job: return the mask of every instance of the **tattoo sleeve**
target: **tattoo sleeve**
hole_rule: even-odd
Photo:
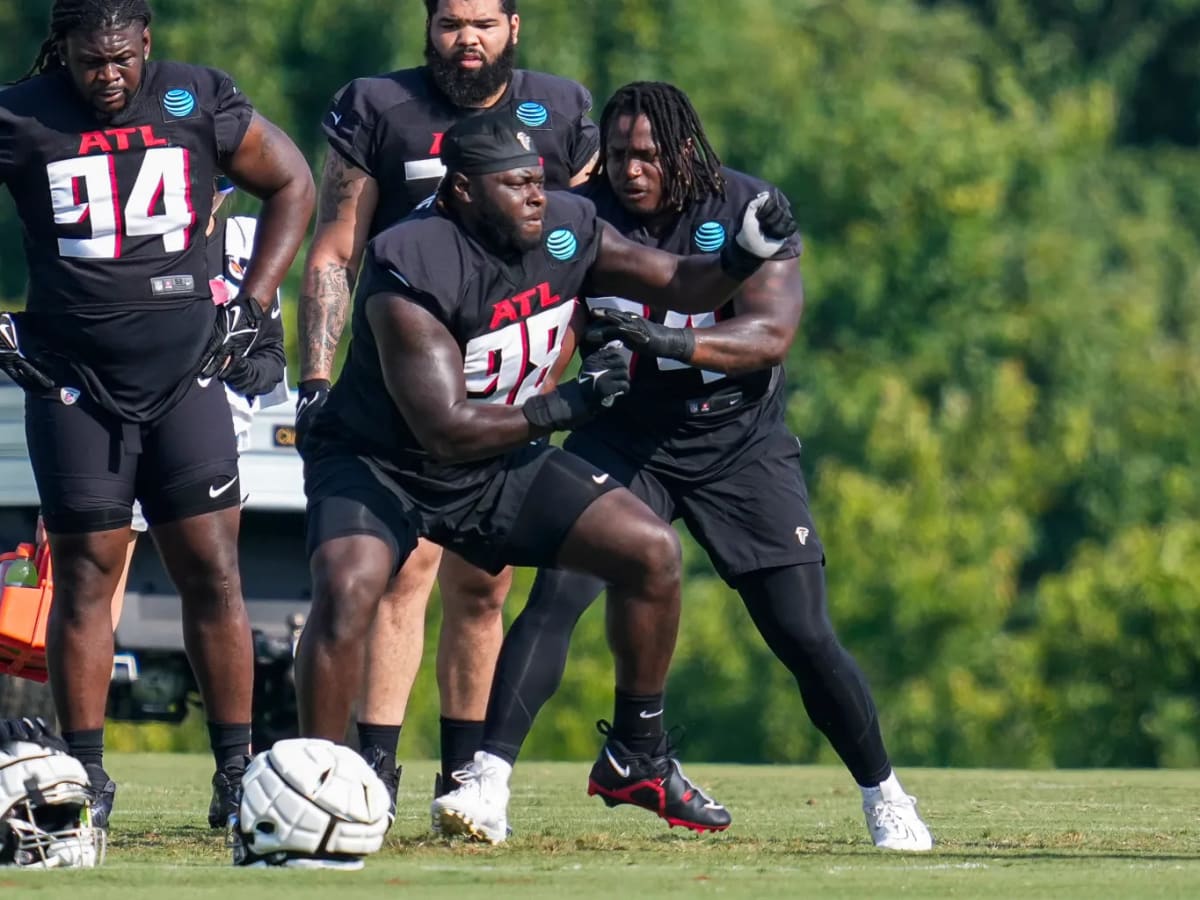
[[[316,230],[306,263],[302,290],[299,300],[299,346],[301,361],[300,379],[331,378],[338,344],[345,326],[353,287],[367,229],[374,212],[374,190],[365,190],[371,176],[347,163],[336,151],[329,151],[322,174]]]
[[[301,380],[331,377],[338,344],[343,331],[349,306],[351,273],[348,266],[329,263],[319,268],[308,268],[305,273],[304,288],[299,301],[299,316],[301,363]]]

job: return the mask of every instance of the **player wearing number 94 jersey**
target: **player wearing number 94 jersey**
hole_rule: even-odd
[[[0,366],[27,390],[25,431],[58,581],[46,635],[51,685],[67,745],[90,772],[97,825],[105,822],[115,789],[102,770],[102,732],[112,657],[110,602],[126,557],[133,500],[139,500],[167,570],[180,591],[187,642],[208,717],[218,769],[239,765],[249,746],[253,654],[237,569],[238,467],[231,413],[218,375],[239,370],[307,228],[315,193],[308,165],[289,138],[255,112],[227,74],[200,66],[151,61],[150,9],[143,0],[55,0],[50,13],[50,33],[29,76],[0,94],[0,181],[11,191],[24,228],[30,287],[25,313],[0,315]],[[257,245],[236,299],[218,308],[210,296],[205,234],[218,170],[263,202]]]

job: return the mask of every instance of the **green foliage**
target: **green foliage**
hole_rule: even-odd
[[[778,182],[792,198],[805,232],[808,311],[789,364],[789,423],[803,437],[814,510],[828,554],[833,621],[873,681],[889,747],[899,762],[972,766],[1197,765],[1200,619],[1199,358],[1200,164],[1194,94],[1199,2],[1082,3],[771,0],[664,2],[521,0],[523,64],[583,80],[601,105],[611,89],[636,78],[670,78],[689,91],[726,162]],[[199,0],[182,0],[160,10],[155,53],[228,68],[265,114],[289,130],[318,168],[324,152],[317,123],[331,92],[351,77],[420,61],[422,12],[419,3],[227,2],[217,17]],[[767,652],[736,598],[689,542],[684,620],[671,685],[672,717],[691,726],[688,756],[730,760],[831,760],[829,748],[807,721],[790,677]],[[612,672],[599,611],[582,621],[563,688],[537,723],[527,755],[585,758],[595,751],[594,719],[609,714]],[[416,689],[403,744],[405,755],[436,752],[436,694],[430,653]],[[0,3],[13,77],[32,59],[43,25],[24,5]],[[11,206],[0,206],[0,295],[18,297],[24,277]],[[512,605],[518,608],[531,580],[522,572]],[[430,616],[427,647],[436,641],[437,612]]]

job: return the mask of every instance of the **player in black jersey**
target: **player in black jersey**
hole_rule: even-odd
[[[14,359],[40,371],[41,378],[18,377],[26,391],[26,434],[52,551],[56,585],[47,636],[51,686],[64,736],[92,779],[97,824],[106,824],[115,788],[102,768],[103,727],[113,648],[109,607],[129,544],[132,503],[139,499],[161,555],[182,599],[185,641],[203,698],[218,772],[239,773],[249,748],[253,662],[251,635],[240,591],[237,554],[240,491],[232,419],[219,376],[240,371],[275,292],[302,240],[313,203],[312,176],[290,139],[257,114],[225,73],[199,66],[151,61],[150,11],[144,0],[55,0],[48,37],[27,79],[0,93],[0,178],[14,198],[24,229],[30,288],[25,312],[0,316],[0,364],[11,372]],[[219,170],[264,201],[256,253],[234,302],[217,308],[210,294],[204,231]]]
[[[798,443],[785,424],[783,363],[800,321],[803,303],[798,236],[750,278],[731,302],[712,313],[654,312],[639,301],[593,289],[586,303],[602,317],[588,332],[598,342],[620,341],[634,352],[632,392],[569,436],[564,447],[613,475],[666,521],[682,518],[724,580],[739,592],[757,629],[797,680],[806,711],[831,742],[862,789],[866,817],[874,843],[894,850],[929,850],[931,836],[893,774],[881,736],[870,691],[859,667],[835,637],[826,611],[823,550],[809,512]],[[603,110],[601,170],[585,191],[600,215],[630,240],[681,254],[709,254],[727,246],[745,200],[770,186],[720,164],[685,93],[666,83],[634,83],[619,90]],[[579,616],[602,590],[603,582],[586,574],[543,569],[525,609],[512,626],[502,649],[482,749],[513,763],[539,709],[557,688],[565,665],[570,634]],[[636,792],[607,753],[625,741],[613,732],[592,772],[588,790],[612,805],[625,802],[657,809],[656,782],[662,772],[646,765],[646,785]],[[657,715],[628,723],[644,748],[664,740]],[[649,714],[661,708],[661,696],[643,698]]]
[[[584,285],[639,297],[664,308],[710,309],[719,305],[795,231],[785,204],[765,192],[746,206],[738,232],[720,257],[682,258],[633,244],[596,219],[593,203],[565,192],[543,192],[543,171],[530,137],[504,113],[490,113],[457,122],[445,135],[440,155],[448,170],[435,203],[383,232],[370,243],[353,310],[353,340],[345,369],[306,439],[307,534],[315,598],[296,659],[302,733],[340,739],[363,672],[364,641],[389,580],[424,536],[494,574],[507,565],[561,564],[609,581],[613,602],[625,610],[629,627],[616,636],[622,651],[617,686],[631,696],[661,692],[678,622],[679,546],[673,531],[603,471],[536,439],[580,424],[628,386],[628,369],[618,349],[601,350],[585,359],[579,378],[545,393],[545,379],[560,359]],[[508,766],[478,755],[464,773],[475,803],[437,810],[443,826],[498,841],[504,840]],[[673,768],[671,813],[680,823],[700,829],[726,828],[730,817]]]
[[[321,123],[330,145],[322,179],[317,228],[308,256],[299,313],[301,374],[297,428],[301,436],[328,389],[338,344],[365,242],[432,195],[444,170],[438,153],[443,134],[452,123],[485,110],[504,110],[528,133],[542,159],[547,188],[558,189],[586,178],[598,148],[597,129],[589,118],[591,95],[575,81],[513,67],[521,25],[515,0],[427,0],[425,65],[352,81],[338,92]],[[479,746],[492,673],[502,638],[501,608],[511,581],[510,571],[492,576],[423,540],[384,598],[370,638],[367,679],[359,706],[359,744],[394,796],[398,779],[395,759],[400,728],[422,653],[426,605],[434,580],[440,574],[443,620],[437,667],[441,697],[442,779],[463,766]]]

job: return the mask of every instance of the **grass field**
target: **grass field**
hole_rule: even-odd
[[[239,871],[230,868],[223,839],[205,826],[210,761],[200,756],[115,754],[106,763],[120,784],[107,864],[93,871],[35,872],[0,871],[0,898],[196,898],[329,897],[342,890],[355,899],[412,897],[567,898],[613,897],[1032,898],[1095,900],[1153,897],[1200,898],[1200,771],[1000,772],[969,770],[903,770],[906,787],[917,795],[938,844],[932,854],[904,855],[876,851],[868,842],[856,791],[843,771],[834,768],[689,765],[687,771],[733,811],[735,824],[725,834],[698,836],[669,828],[648,814],[628,807],[612,811],[583,791],[588,765],[524,763],[516,771],[509,820],[517,835],[499,848],[444,843],[429,836],[427,811],[435,764],[411,763],[405,769],[398,820],[384,849],[359,872]]]

